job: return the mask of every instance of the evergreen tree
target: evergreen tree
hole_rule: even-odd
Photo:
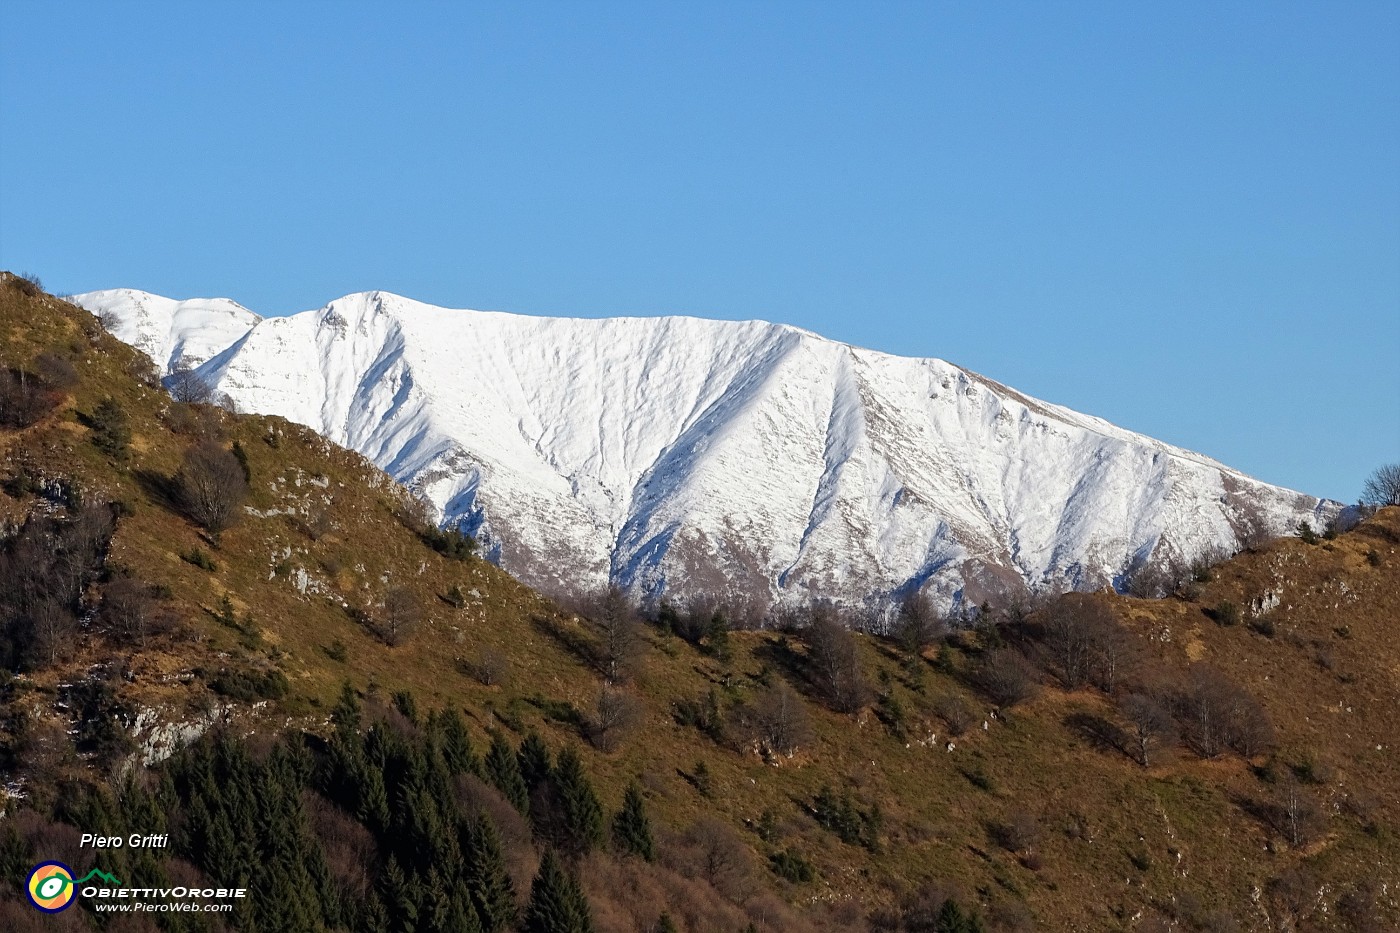
[[[483,815],[461,821],[459,832],[459,845],[462,852],[463,864],[462,874],[482,930],[488,933],[505,930],[513,926],[517,915],[514,890],[506,865],[499,836],[493,823]]]
[[[450,907],[447,917],[447,921],[443,929],[449,933],[484,933],[484,929],[475,909],[470,900],[463,892],[457,891],[451,898]]]
[[[934,929],[935,933],[983,933],[985,928],[977,914],[964,911],[951,897],[942,905],[935,920]]]
[[[89,422],[91,429],[91,441],[98,449],[117,459],[125,458],[131,436],[131,432],[127,416],[122,406],[109,396],[97,406]]]
[[[382,900],[374,890],[369,890],[367,894],[362,909],[359,913],[356,929],[361,933],[389,933],[389,923],[388,914]]]
[[[566,851],[573,855],[580,855],[602,843],[603,817],[601,805],[585,773],[577,753],[569,746],[560,753],[551,782],[556,790],[561,819],[561,841]]]
[[[550,778],[553,768],[552,758],[549,750],[537,732],[532,729],[521,744],[518,753],[519,769],[529,791],[533,791]]]
[[[480,774],[482,765],[473,748],[468,730],[461,714],[454,708],[449,708],[440,714],[438,720],[444,760],[451,774]]]
[[[613,823],[613,836],[615,844],[622,852],[635,855],[650,863],[655,857],[654,843],[648,818],[645,812],[643,797],[637,783],[633,782],[627,786],[622,807],[615,816]]]
[[[678,929],[669,912],[663,912],[658,919],[655,929],[656,933],[678,933]]]
[[[396,709],[413,724],[418,725],[418,712],[416,700],[411,691],[406,690],[394,691],[393,700]]]
[[[395,857],[391,855],[380,879],[379,888],[388,919],[389,929],[395,933],[412,933],[418,928],[419,908],[422,901],[422,889],[403,870]]]
[[[731,650],[729,633],[730,629],[728,622],[722,612],[716,611],[712,616],[705,628],[705,650],[714,657],[722,661],[728,661],[731,656]]]
[[[529,815],[529,793],[521,774],[517,757],[503,736],[497,732],[493,737],[484,765],[487,780],[497,788],[516,808],[523,815]]]
[[[339,699],[331,714],[331,722],[335,727],[338,735],[350,734],[357,735],[360,727],[362,708],[357,694],[349,681],[343,682]]]
[[[568,875],[559,859],[552,850],[547,850],[532,886],[530,900],[526,908],[523,930],[527,933],[592,933],[593,927],[587,903],[576,881]]]

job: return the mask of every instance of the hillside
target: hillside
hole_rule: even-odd
[[[614,582],[644,598],[686,599],[718,587],[752,602],[759,614],[773,601],[801,604],[812,591],[855,604],[926,588],[943,604],[975,605],[1045,587],[1092,589],[1125,581],[1133,572],[1291,530],[1303,519],[1321,529],[1339,505],[1261,483],[1212,460],[1023,394],[942,360],[902,358],[842,344],[790,326],[677,317],[587,320],[443,309],[382,292],[349,295],[315,311],[264,320],[227,299],[180,301],[122,288],[74,297],[164,369],[197,365],[196,375],[243,410],[283,416],[361,453],[433,503],[444,525],[462,524],[512,574],[549,593]]]
[[[6,395],[0,432],[6,668],[2,772],[13,797],[0,824],[0,926],[10,929],[90,928],[97,916],[80,910],[44,919],[19,899],[14,874],[47,857],[87,870],[93,858],[76,847],[75,786],[119,788],[121,775],[187,775],[195,764],[156,762],[205,729],[247,739],[254,758],[280,768],[269,734],[288,734],[326,768],[345,728],[331,722],[347,681],[364,709],[363,730],[381,719],[400,745],[432,749],[438,730],[428,711],[457,710],[478,753],[497,741],[512,749],[536,732],[553,755],[575,750],[610,819],[635,781],[657,836],[654,863],[623,855],[613,844],[581,853],[575,863],[599,930],[656,930],[663,910],[680,930],[934,930],[955,903],[993,930],[1388,929],[1400,923],[1400,815],[1394,722],[1400,710],[1400,509],[1387,509],[1331,540],[1278,539],[1206,569],[1166,600],[1079,593],[1042,607],[1007,601],[945,621],[928,613],[889,635],[848,635],[825,606],[802,609],[761,631],[728,631],[722,601],[667,609],[641,624],[618,602],[598,598],[564,610],[438,531],[373,463],[288,420],[172,402],[144,356],[105,332],[90,314],[7,276],[0,284],[0,355]],[[371,890],[389,890],[389,843],[316,781],[304,777],[308,832],[351,902],[365,893],[338,875],[337,846],[353,849]],[[175,490],[186,452],[208,445],[243,452],[250,490],[237,521],[219,532],[199,527]],[[464,766],[452,799],[487,807],[505,842],[516,897],[523,905],[549,837],[487,790],[491,774]],[[72,618],[18,598],[41,532],[82,558],[77,542],[105,538],[101,508],[114,524],[90,562],[72,564]],[[1153,734],[1149,766],[1136,761],[1127,696],[1140,694],[1167,709],[1176,725]],[[201,875],[184,822],[173,822],[178,858],[161,870]],[[344,910],[330,928],[375,929],[373,911]],[[123,413],[129,440],[120,441],[107,398]]]

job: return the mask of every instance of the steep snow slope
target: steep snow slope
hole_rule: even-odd
[[[184,356],[204,360],[199,372],[244,409],[288,417],[362,452],[478,536],[505,567],[543,589],[612,580],[646,594],[719,593],[760,602],[815,593],[853,598],[929,586],[946,601],[1046,585],[1097,586],[1114,581],[1139,562],[1232,547],[1253,530],[1284,531],[1304,518],[1321,524],[1337,505],[1258,482],[1207,458],[1026,396],[941,360],[902,358],[843,345],[786,325],[677,318],[581,320],[442,309],[381,292],[346,296],[317,311],[266,320],[222,300],[179,302],[125,290],[77,295],[76,302],[113,320],[114,332],[168,367]]]
[[[104,312],[104,323],[118,339],[143,351],[159,364],[167,369],[181,363],[197,365],[229,347],[261,320],[259,316],[228,299],[196,299],[178,301],[130,289],[118,289],[90,293],[82,297],[94,313]]]

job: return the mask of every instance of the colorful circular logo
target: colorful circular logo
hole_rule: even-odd
[[[61,862],[49,861],[36,865],[28,876],[26,890],[31,903],[38,909],[45,912],[56,913],[68,908],[72,903],[76,893],[73,874],[70,868]]]

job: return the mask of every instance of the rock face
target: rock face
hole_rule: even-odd
[[[77,295],[75,302],[99,314],[116,335],[149,353],[166,369],[183,359],[243,410],[286,416],[364,454],[435,505],[444,524],[459,524],[481,540],[490,556],[525,581],[548,591],[614,581],[646,597],[716,594],[763,604],[818,594],[852,600],[928,587],[946,604],[1043,586],[1088,588],[1112,584],[1143,564],[1231,548],[1254,532],[1284,532],[1305,519],[1321,527],[1339,505],[1256,481],[1215,461],[1023,394],[941,360],[903,358],[844,345],[790,326],[677,317],[583,320],[443,309],[382,292],[348,295],[319,310],[265,320],[223,299],[179,302],[125,289]]]

